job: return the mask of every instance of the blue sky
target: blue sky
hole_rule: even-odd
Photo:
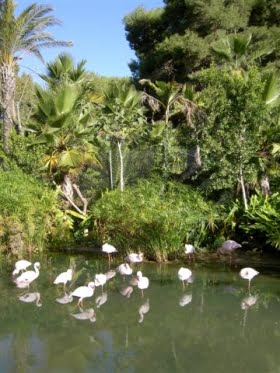
[[[50,28],[57,39],[71,41],[75,44],[73,48],[67,48],[67,52],[71,53],[77,62],[82,59],[87,59],[87,69],[101,75],[112,76],[130,76],[130,71],[127,65],[130,60],[134,58],[134,53],[130,48],[126,40],[124,26],[122,21],[123,17],[139,6],[143,5],[147,9],[162,6],[163,0],[81,0],[77,1],[71,0],[37,0],[36,2],[40,4],[48,4],[53,7],[55,16],[63,22],[62,26]],[[44,72],[44,65],[39,61],[34,58],[29,57],[25,57],[20,65],[29,67],[39,73]],[[43,50],[43,55],[46,61],[52,60],[64,49],[58,48]],[[21,11],[35,1],[33,0],[17,0],[17,11]],[[21,71],[31,72],[21,66]],[[31,75],[36,79],[36,74]]]

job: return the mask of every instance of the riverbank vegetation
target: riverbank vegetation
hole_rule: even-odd
[[[116,246],[121,253],[142,250],[147,258],[159,261],[175,258],[187,241],[202,250],[215,250],[224,239],[234,239],[246,242],[249,249],[276,250],[280,249],[280,168],[280,82],[279,78],[280,58],[280,11],[277,1],[271,1],[269,6],[260,1],[213,2],[166,0],[163,7],[148,11],[140,7],[124,18],[127,38],[137,57],[131,64],[132,78],[112,78],[100,77],[86,69],[86,61],[75,62],[71,54],[64,52],[47,65],[45,74],[40,76],[42,83],[35,83],[29,75],[19,73],[22,52],[31,52],[41,59],[41,49],[46,46],[71,46],[71,42],[59,41],[42,31],[57,23],[49,6],[33,5],[15,17],[15,4],[13,0],[3,0],[0,11],[1,126],[0,173],[0,247],[3,252],[18,254],[25,251],[81,246],[95,249],[106,241]]]

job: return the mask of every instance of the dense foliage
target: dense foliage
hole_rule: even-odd
[[[50,190],[34,179],[21,171],[4,171],[0,172],[0,202],[1,206],[0,227],[0,244],[1,250],[7,250],[11,253],[15,254],[19,254],[27,250],[40,250],[48,243],[50,244],[51,240],[56,240],[61,242],[69,238],[69,234],[70,225],[69,220],[64,218],[64,214],[59,208],[56,193]]]
[[[113,243],[124,253],[137,249],[142,251],[147,258],[163,261],[175,257],[178,250],[186,242],[191,242],[198,247],[210,242],[218,222],[222,220],[218,208],[213,204],[205,202],[199,193],[179,183],[156,180],[149,181],[144,180],[138,182],[136,186],[129,188],[122,193],[118,190],[106,192],[93,207],[92,212],[94,223],[93,233],[99,242],[109,241]]]

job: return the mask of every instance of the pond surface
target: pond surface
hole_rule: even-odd
[[[105,260],[81,256],[72,257],[52,254],[38,259],[41,263],[40,276],[31,284],[30,289],[17,289],[11,278],[12,264],[2,260],[0,271],[0,372],[145,372],[245,372],[280,372],[280,279],[279,264],[268,260],[246,257],[230,265],[226,262],[206,263],[183,263],[194,273],[194,282],[183,288],[176,275],[182,263],[160,265],[148,262],[134,267],[134,274],[139,268],[150,280],[150,285],[142,297],[139,289],[129,284],[131,277],[124,279],[119,274],[110,280],[104,287],[103,298],[101,288],[96,288],[93,297],[84,300],[83,310],[79,310],[76,297],[72,303],[61,304],[56,301],[64,296],[63,285],[55,286],[52,282],[58,274],[66,270],[70,264],[75,265],[75,275],[71,284],[66,287],[67,292],[87,283],[98,273],[108,271],[108,264]],[[261,272],[252,282],[250,298],[247,289],[247,282],[238,276],[240,267],[252,266]],[[111,265],[111,270],[121,263],[116,258]],[[33,302],[23,302],[33,298]],[[28,293],[40,293],[32,296]]]

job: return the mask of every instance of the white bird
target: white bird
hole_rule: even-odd
[[[107,302],[108,298],[107,292],[102,293],[100,296],[97,297],[95,301],[97,306],[97,308],[99,308],[104,304]]]
[[[95,285],[95,283],[93,282],[89,282],[87,286],[83,286],[79,287],[69,294],[73,297],[74,296],[79,298],[78,305],[79,306],[83,304],[83,299],[85,298],[92,297],[94,293]]]
[[[66,293],[65,292],[64,296],[60,297],[61,298],[56,298],[56,302],[60,303],[61,304],[67,304],[72,302],[73,301],[73,297]]]
[[[185,249],[184,251],[186,255],[187,255],[189,259],[192,258],[194,259],[195,247],[193,245],[189,244],[185,244]]]
[[[18,284],[27,284],[29,288],[29,284],[35,280],[39,275],[39,274],[40,263],[38,262],[35,263],[34,264],[34,271],[28,270],[30,271],[23,272],[20,276],[15,279],[15,283],[16,283],[19,288],[21,286]]]
[[[144,254],[142,253],[136,254],[138,253],[131,253],[127,255],[124,259],[126,262],[131,263],[138,263],[142,262],[144,258]]]
[[[32,266],[32,263],[26,260],[20,260],[15,263],[15,268],[12,274],[14,276],[18,274],[19,274],[20,271],[25,271],[31,264]]]
[[[120,292],[124,297],[129,298],[130,298],[131,295],[133,291],[133,287],[131,286],[127,286],[123,287],[121,290],[120,288]]]
[[[133,272],[128,263],[124,263],[124,264],[119,265],[116,269],[117,272],[119,273],[123,276],[127,276],[132,274],[132,272]]]
[[[144,319],[144,315],[148,313],[150,309],[149,299],[147,299],[145,303],[142,304],[139,308],[138,313],[139,311],[139,317],[140,315],[138,322],[141,323],[142,323]]]
[[[181,282],[182,280],[183,288],[185,284],[184,285],[185,280],[187,283],[188,281],[191,277],[192,275],[192,271],[187,268],[181,267],[178,272],[178,277]]]
[[[238,274],[242,277],[241,278],[248,280],[248,289],[250,292],[250,283],[253,278],[257,275],[259,274],[259,272],[252,268],[248,267],[241,269],[240,273]]]
[[[93,308],[89,308],[91,309],[87,309],[79,313],[75,314],[71,314],[75,319],[80,320],[89,320],[91,322],[95,322],[96,320],[96,316],[95,312]]]
[[[144,295],[143,290],[147,289],[149,286],[149,280],[148,278],[143,276],[141,271],[139,271],[138,270],[137,275],[138,280],[137,287],[140,289],[142,293],[142,298]]]
[[[190,293],[188,294],[184,294],[180,297],[179,304],[182,308],[183,307],[189,304],[190,302],[191,304],[192,298],[192,294]]]
[[[18,297],[20,301],[27,303],[30,303],[35,302],[35,303],[37,307],[41,307],[42,305],[42,303],[40,301],[40,293],[38,292],[35,292],[31,293],[25,293],[25,294]]]
[[[56,284],[64,283],[64,290],[66,285],[66,284],[69,280],[69,283],[72,279],[73,271],[72,269],[68,269],[67,271],[62,273],[57,276],[53,283]]]
[[[110,254],[118,252],[117,251],[117,250],[113,245],[106,243],[102,245],[102,252],[104,252],[108,254],[109,265],[110,265],[111,259],[111,258]]]
[[[97,274],[95,275],[95,279],[94,281],[95,287],[101,286],[102,288],[102,293],[103,291],[103,287],[107,281],[107,279],[106,275],[101,273],[102,274]]]

